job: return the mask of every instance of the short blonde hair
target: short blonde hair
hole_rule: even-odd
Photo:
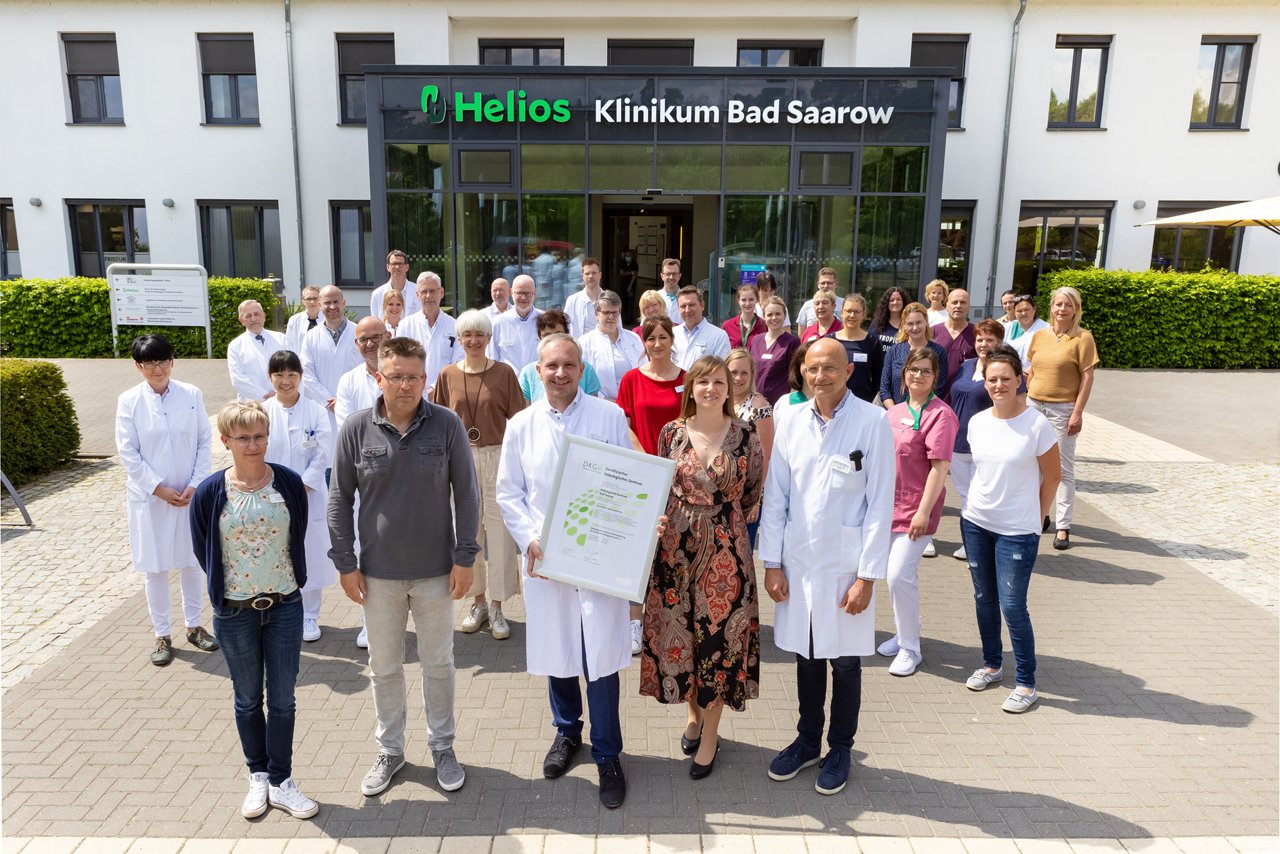
[[[1073,305],[1075,309],[1075,315],[1073,321],[1073,325],[1068,334],[1072,336],[1078,336],[1082,330],[1082,297],[1078,290],[1070,286],[1061,286],[1052,291],[1049,303],[1051,310],[1053,302],[1060,296],[1067,298]]]
[[[660,291],[656,290],[647,290],[640,294],[638,305],[642,315],[646,306],[651,305],[656,305],[666,310],[666,299]]]
[[[950,288],[945,281],[938,279],[934,279],[927,284],[924,289],[924,294],[927,299],[930,292],[941,286],[943,293],[943,301],[945,302],[950,292]]]
[[[230,437],[233,431],[240,429],[247,429],[260,424],[265,427],[269,425],[269,419],[261,403],[253,400],[229,402],[219,413],[217,419],[218,430],[221,436]]]

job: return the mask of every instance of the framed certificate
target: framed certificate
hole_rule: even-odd
[[[534,571],[549,578],[635,602],[643,602],[656,545],[658,519],[665,511],[675,468],[674,461],[572,435],[565,436],[541,536],[544,555]]]

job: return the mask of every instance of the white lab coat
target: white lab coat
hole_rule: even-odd
[[[456,319],[442,312],[438,314],[434,325],[430,324],[424,314],[420,311],[412,315],[407,315],[397,329],[396,337],[410,337],[420,342],[426,351],[426,382],[424,396],[430,394],[440,371],[444,366],[460,361],[465,355],[456,332]]]
[[[165,395],[156,395],[145,381],[122,393],[118,399],[115,430],[118,453],[126,474],[127,512],[133,568],[139,572],[150,573],[197,567],[190,530],[188,507],[175,508],[151,493],[161,484],[180,492],[197,486],[211,471],[211,430],[200,388],[171,379]]]
[[[564,435],[581,436],[625,448],[631,447],[626,417],[615,404],[579,392],[563,414],[552,408],[544,398],[531,404],[508,421],[504,437],[495,493],[505,523],[522,556],[532,541],[540,539]],[[589,676],[593,680],[618,672],[630,665],[629,604],[626,600],[549,579],[529,578],[526,573],[523,580],[527,620],[526,666],[530,674],[563,677]],[[583,674],[583,639],[588,673]]]
[[[268,375],[268,361],[275,352],[289,348],[286,336],[264,328],[261,333],[265,341],[260,344],[248,330],[228,343],[227,362],[231,383],[240,400],[255,400],[260,402],[274,390]]]
[[[492,337],[485,353],[491,358],[507,363],[518,374],[527,365],[538,360],[537,347],[539,341],[535,319],[543,312],[535,306],[526,317],[522,318],[514,308],[504,313],[494,320]]]
[[[416,293],[416,285],[411,281],[407,281],[401,292],[404,304],[403,317],[408,317],[421,312],[421,305]],[[392,288],[390,280],[375,288],[370,297],[370,316],[382,319],[382,303],[385,296]]]
[[[340,430],[347,418],[357,411],[372,408],[378,396],[381,392],[374,377],[368,373],[367,367],[363,362],[342,376],[338,384],[334,412],[337,426]]]
[[[731,346],[727,332],[722,328],[711,323],[705,317],[691,333],[683,323],[676,324],[674,332],[673,360],[679,367],[687,371],[697,360],[704,356],[711,355],[723,358],[730,352]]]
[[[303,310],[291,316],[288,320],[285,333],[288,349],[301,357],[301,350],[304,337],[309,330],[309,318],[307,312]],[[316,326],[323,323],[323,316],[318,314]]]
[[[265,461],[286,466],[300,475],[307,489],[308,507],[308,522],[305,544],[307,579],[304,591],[321,590],[337,581],[337,569],[327,555],[330,546],[326,515],[328,491],[323,474],[330,465],[331,435],[327,409],[312,401],[301,397],[292,408],[285,408],[275,397],[263,403],[269,419],[269,438]]]
[[[616,344],[598,329],[593,329],[578,339],[583,352],[583,360],[594,369],[599,379],[602,396],[609,400],[616,400],[623,372],[639,366],[647,360],[640,337],[630,330],[619,328]],[[626,367],[620,372],[616,370],[614,356],[615,346],[626,361]]]
[[[895,452],[891,429],[881,408],[865,402],[847,392],[842,405],[822,435],[810,401],[775,411],[775,434],[760,517],[759,551],[762,562],[782,564],[789,586],[789,598],[775,606],[775,642],[779,648],[808,656],[811,625],[814,655],[824,659],[873,653],[874,637],[864,649],[854,628],[855,617],[846,614],[839,605],[856,578],[881,579],[886,577],[895,484]],[[852,451],[862,451],[862,472],[849,461]],[[874,596],[864,619],[874,620]]]
[[[364,364],[355,344],[355,324],[348,320],[340,335],[339,340],[335,343],[328,329],[322,322],[305,334],[300,355],[304,373],[303,394],[327,409],[327,401],[336,398],[337,385],[343,374],[355,366]],[[329,451],[331,456],[337,429],[336,415],[329,409],[331,439]]]
[[[576,338],[580,338],[596,328],[595,307],[595,302],[586,292],[585,288],[569,295],[564,304],[564,310],[570,321],[569,333]]]

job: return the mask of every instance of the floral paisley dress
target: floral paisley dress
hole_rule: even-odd
[[[680,421],[671,422],[660,431],[657,453],[677,462],[666,513],[670,521],[658,544],[645,605],[640,693],[664,703],[681,703],[693,698],[702,709],[724,704],[737,711],[744,710],[747,699],[758,697],[760,659],[757,584],[744,513],[757,504],[762,494],[763,453],[758,435],[748,424],[734,420],[712,464],[704,469]]]

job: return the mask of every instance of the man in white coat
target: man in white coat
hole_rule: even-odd
[[[301,298],[304,310],[296,313],[288,319],[285,333],[289,350],[300,354],[304,336],[311,329],[323,322],[320,311],[321,307],[320,288],[312,284],[301,289]]]
[[[584,394],[578,387],[582,372],[581,349],[569,335],[556,333],[541,340],[537,367],[546,395],[508,420],[499,463],[496,496],[506,527],[528,562],[524,590],[528,623],[526,657],[529,674],[548,676],[552,718],[558,732],[542,766],[545,778],[558,778],[566,772],[582,745],[582,699],[578,677],[586,677],[591,729],[591,751],[598,768],[601,803],[608,808],[618,808],[625,798],[626,785],[620,760],[622,737],[619,709],[620,671],[631,663],[628,601],[531,574],[534,560],[542,559],[540,538],[564,435],[581,436],[625,448],[632,447],[626,418],[616,405]]]
[[[344,374],[338,382],[334,412],[338,428],[355,412],[372,407],[379,393],[377,378],[378,351],[381,343],[389,336],[385,324],[377,318],[369,316],[356,323],[355,344],[362,362]]]
[[[274,353],[287,348],[286,335],[265,328],[265,312],[256,300],[245,300],[238,306],[238,319],[246,331],[228,343],[227,363],[232,385],[240,400],[264,401],[275,395],[267,370],[268,361]]]
[[[219,649],[218,643],[201,625],[202,604],[205,598],[205,577],[194,554],[189,521],[189,505],[197,486],[211,471],[211,429],[200,388],[171,379],[175,351],[166,337],[156,334],[143,334],[133,340],[131,351],[135,366],[144,381],[119,395],[115,426],[116,446],[126,475],[127,515],[133,568],[146,576],[146,598],[157,641],[149,659],[158,667],[172,662],[170,572],[179,573],[187,640],[205,652]]]
[[[595,327],[578,339],[582,349],[584,361],[594,369],[600,381],[600,396],[607,400],[616,401],[622,375],[646,361],[643,344],[637,334],[620,326],[622,304],[621,299],[614,291],[603,290],[595,304]]]
[[[419,311],[421,307],[414,288],[407,288],[407,278],[409,271],[407,257],[403,251],[393,248],[386,257],[386,267],[390,280],[374,289],[370,296],[370,316],[382,320],[382,304],[388,293],[393,290],[400,294],[404,303],[404,316],[410,316]]]
[[[568,296],[563,309],[570,320],[570,334],[579,339],[596,327],[595,305],[602,292],[601,268],[598,259],[589,257],[582,260],[583,288]]]
[[[510,284],[507,279],[499,277],[492,281],[490,292],[492,300],[492,304],[484,309],[491,322],[511,308],[510,296],[511,292]]]
[[[406,315],[397,331],[399,337],[411,337],[418,341],[426,352],[426,383],[427,395],[431,393],[440,370],[445,366],[461,360],[464,354],[456,330],[455,319],[440,309],[445,292],[440,277],[432,271],[423,271],[416,281],[417,294],[421,307],[420,311],[411,315]]]
[[[361,362],[354,343],[354,325],[345,316],[346,302],[341,290],[337,286],[329,285],[321,289],[321,309],[325,320],[304,335],[301,356],[304,375],[303,391],[306,396],[325,407],[329,412],[332,435],[336,436],[337,424],[335,414],[337,384],[343,374]]]
[[[525,366],[536,361],[539,341],[535,319],[543,312],[534,306],[536,287],[534,279],[528,275],[518,275],[512,283],[513,308],[504,313],[493,321],[493,331],[487,354],[490,358],[507,363],[518,375]]]
[[[731,346],[726,330],[705,320],[705,296],[696,286],[686,286],[679,291],[677,301],[681,322],[674,328],[673,359],[685,372],[702,356],[712,355],[723,359],[730,352]]]
[[[853,369],[840,342],[822,338],[811,345],[802,368],[814,395],[810,401],[776,411],[776,430],[760,517],[760,555],[766,570],[764,588],[775,603],[775,643],[797,656],[798,738],[774,758],[768,770],[773,780],[788,780],[820,760],[828,666],[832,669],[832,694],[827,742],[830,749],[823,761],[814,789],[827,796],[841,791],[848,779],[861,696],[861,656],[874,653],[873,581],[886,577],[895,484],[895,453],[891,429],[879,409],[848,392],[845,382]]]

